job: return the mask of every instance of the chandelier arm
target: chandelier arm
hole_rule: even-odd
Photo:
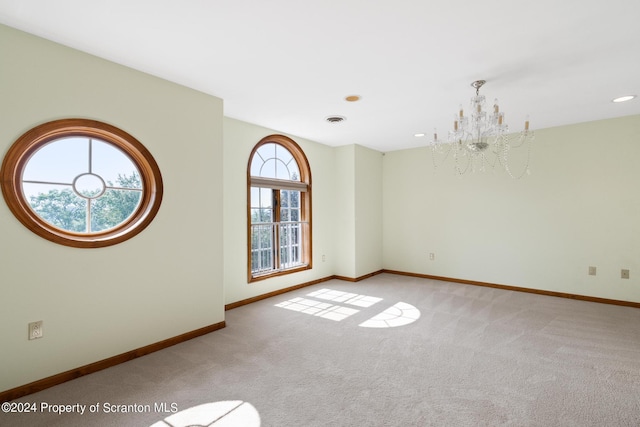
[[[518,176],[514,176],[510,168],[507,163],[504,167],[507,172],[510,176],[512,178],[516,179],[520,179],[526,174],[530,174],[529,163],[530,163],[531,147],[531,139],[527,145],[527,152],[525,166],[522,172]]]
[[[464,154],[457,154],[459,153],[463,153],[460,148],[456,147],[458,149],[454,151],[455,166],[455,170],[460,176],[465,174],[469,169],[472,164],[472,157],[469,155],[465,156]],[[461,157],[467,157],[467,161],[465,166],[463,170],[460,166],[459,158]]]
[[[438,148],[437,148],[434,143],[431,150],[432,154],[432,161],[434,166],[434,170],[443,165],[449,156],[452,150],[451,144],[443,153],[437,153]],[[438,165],[436,159],[437,154],[443,155],[444,156],[442,160]]]

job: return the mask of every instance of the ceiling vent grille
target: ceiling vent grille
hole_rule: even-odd
[[[330,116],[325,119],[325,120],[330,123],[338,123],[342,122],[347,119],[346,118],[342,116]]]

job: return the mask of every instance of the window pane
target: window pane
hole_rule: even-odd
[[[281,224],[280,229],[280,261],[281,263],[280,268],[290,268],[301,264],[300,252],[301,232],[300,234],[301,229],[299,224]]]
[[[258,206],[262,208],[272,208],[273,204],[273,190],[268,188],[261,188],[260,191],[260,200]]]
[[[267,143],[258,148],[252,160],[251,171],[251,175],[264,177],[275,178],[275,167],[274,163],[275,155],[275,144],[271,143]]]
[[[277,160],[275,159],[270,159],[263,163],[263,164],[260,171],[260,176],[270,178],[277,178],[276,168],[277,166]]]
[[[22,179],[26,181],[43,181],[55,183],[66,183],[71,184],[76,176],[89,171],[89,148],[88,138],[84,137],[67,137],[50,142],[38,150],[32,155],[24,169]]]
[[[293,156],[288,149],[280,145],[276,145],[276,156],[281,162],[278,166],[277,174],[277,178],[295,181],[300,181],[300,175],[298,166]]]
[[[275,177],[278,179],[287,180],[291,180],[289,170],[286,164],[279,159],[278,159],[274,161],[274,162],[276,170],[275,171]]]
[[[261,159],[259,155],[256,153],[253,158],[251,164],[250,172],[251,176],[260,176],[260,171],[263,163],[263,159]]]
[[[273,222],[273,218],[272,214],[273,210],[271,209],[260,209],[260,216],[259,221],[262,222],[268,223]]]
[[[281,221],[300,221],[300,211],[299,207],[300,197],[300,192],[292,190],[281,190],[281,208],[280,213],[281,217]]]
[[[97,175],[91,174],[83,174],[77,177],[72,187],[76,193],[80,196],[84,198],[95,198],[100,196],[104,192],[105,188],[103,182]]]
[[[273,258],[271,250],[267,251],[265,250],[260,252],[260,270],[266,270],[273,269]]]
[[[251,187],[251,222],[272,222],[273,218],[272,200],[273,196],[273,190],[266,188]]]
[[[251,221],[252,225],[254,223],[260,222],[260,212],[258,209],[252,208],[251,211]]]
[[[141,198],[141,191],[131,190],[121,190],[109,189],[99,198],[91,201],[91,232],[99,232],[113,228],[125,221],[135,212],[139,205]]]
[[[265,161],[276,157],[276,144],[272,143],[266,143],[268,144],[264,144],[258,148],[257,153],[262,159],[262,161]]]
[[[72,232],[86,232],[87,200],[78,196],[71,190],[70,186],[60,186],[32,184],[23,183],[24,193],[31,195],[27,197],[30,206],[37,215],[49,224],[61,229]]]
[[[267,249],[271,250],[273,246],[273,226],[269,225],[259,226],[259,232],[258,236],[259,240],[258,244],[258,248],[263,249]]]
[[[297,163],[294,160],[288,164],[289,173],[290,175],[289,180],[296,181],[300,181],[300,174]]]
[[[260,189],[257,187],[251,187],[250,194],[251,199],[251,203],[250,204],[251,208],[255,208],[259,207],[259,201]]]
[[[287,245],[287,242],[290,234],[289,227],[285,225],[281,225],[280,228],[280,245],[284,247],[285,246]]]
[[[300,208],[300,191],[290,191],[290,205],[291,207]]]
[[[102,177],[109,187],[132,188],[141,189],[142,186],[138,169],[128,156],[123,152],[110,144],[94,139],[92,142],[92,172]]]
[[[282,146],[278,144],[277,146],[276,144],[276,157],[280,159],[285,165],[292,161],[293,157],[289,151],[289,150]]]
[[[256,248],[258,248],[259,238],[260,235],[258,230],[256,227],[252,227],[251,238],[252,252],[255,252]]]
[[[36,197],[42,194],[46,194],[50,192],[55,190],[60,191],[64,189],[68,189],[69,191],[73,191],[71,185],[42,184],[38,183],[39,184],[27,183],[23,182],[22,187],[22,191],[27,201],[30,201],[31,198]]]
[[[258,225],[252,226],[251,239],[251,258],[252,262],[251,271],[256,272],[273,269],[273,226],[269,224],[270,225]]]
[[[273,222],[273,190],[266,188],[251,187],[251,222]]]

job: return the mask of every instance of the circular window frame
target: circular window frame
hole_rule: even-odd
[[[126,132],[114,126],[98,121],[86,119],[62,119],[45,123],[35,127],[25,133],[14,142],[5,156],[0,171],[1,187],[4,198],[9,208],[19,221],[30,230],[39,236],[53,242],[67,246],[81,248],[96,248],[114,245],[125,241],[135,236],[149,225],[158,212],[163,197],[163,184],[160,170],[151,153],[135,138]],[[57,227],[45,221],[32,210],[22,191],[22,174],[32,155],[46,144],[58,139],[73,136],[81,136],[98,139],[113,145],[130,157],[139,170],[143,189],[139,206],[129,218],[116,227],[101,232],[89,233],[71,232]]]

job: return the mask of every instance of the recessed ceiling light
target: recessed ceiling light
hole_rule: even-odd
[[[625,102],[633,99],[636,98],[636,95],[626,95],[628,96],[624,96],[613,99],[612,102],[617,103]]]
[[[414,137],[423,137],[426,135],[423,133],[418,133],[414,134]]]
[[[326,117],[325,120],[330,123],[339,123],[345,120],[346,120],[346,118],[342,116],[328,116],[330,117]]]
[[[356,102],[360,100],[362,98],[358,95],[350,95],[346,97],[345,96],[345,100],[349,102]]]

